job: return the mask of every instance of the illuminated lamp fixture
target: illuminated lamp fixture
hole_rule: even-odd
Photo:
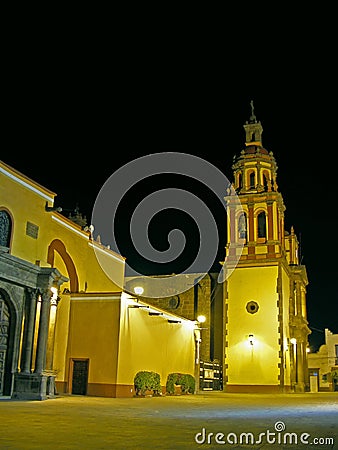
[[[145,305],[129,305],[128,308],[149,308],[149,306]]]
[[[249,334],[248,339],[248,340],[250,344],[250,345],[254,345],[254,336],[253,334]]]
[[[204,323],[206,321],[206,317],[204,315],[200,315],[197,317],[197,321],[200,323]]]
[[[168,319],[168,323],[181,323],[181,321],[180,320]]]
[[[149,312],[149,315],[152,316],[156,316],[163,315],[163,313],[159,312]]]
[[[291,338],[290,341],[292,344],[296,344],[297,342],[298,341],[294,338]]]
[[[143,287],[139,286],[135,286],[137,287],[134,287],[134,293],[137,295],[142,295],[144,291]]]

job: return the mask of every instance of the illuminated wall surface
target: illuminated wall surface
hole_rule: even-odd
[[[227,328],[227,337],[226,360],[228,366],[228,384],[244,384],[275,385],[279,384],[279,365],[280,361],[279,352],[279,310],[277,304],[277,298],[276,287],[278,271],[278,266],[260,268],[238,269],[232,274],[229,280],[228,294],[230,299],[228,303],[227,314],[228,323]],[[258,308],[256,313],[248,312],[246,306],[251,301],[256,301]]]
[[[166,317],[158,316],[150,316],[146,308],[128,308],[128,300],[122,297],[119,345],[118,383],[124,385],[130,385],[132,380],[130,376],[142,367],[160,374],[163,386],[165,384],[168,374],[172,372],[178,372],[194,374],[194,356],[195,352],[194,333],[194,322],[182,319],[181,323],[169,323]]]

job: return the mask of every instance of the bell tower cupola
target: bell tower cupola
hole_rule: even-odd
[[[232,166],[234,179],[233,186],[240,200],[241,208],[232,212],[233,220],[237,227],[229,229],[230,238],[228,242],[229,254],[231,253],[231,248],[244,244],[241,260],[248,260],[277,258],[281,257],[284,251],[284,212],[285,208],[282,196],[278,191],[277,178],[277,165],[273,153],[268,151],[263,147],[262,140],[263,127],[256,117],[252,100],[251,104],[251,114],[249,120],[243,125],[245,132],[245,146],[240,153],[234,157]]]
[[[264,192],[278,191],[277,179],[277,166],[272,152],[268,152],[262,145],[262,138],[263,128],[260,121],[257,121],[254,111],[253,101],[251,101],[251,115],[249,120],[244,124],[245,134],[245,147],[238,158],[234,158],[233,171],[234,169],[234,186],[237,193],[252,192]]]

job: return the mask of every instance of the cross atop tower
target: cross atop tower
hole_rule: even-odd
[[[250,101],[251,111],[251,115],[249,121],[249,123],[257,123],[257,121],[256,117],[254,113],[254,107],[253,100]]]
[[[262,135],[263,129],[260,121],[257,121],[257,119],[255,115],[254,110],[253,100],[252,99],[250,103],[251,109],[251,115],[249,121],[246,121],[246,123],[244,126],[245,131],[246,135],[246,140],[245,145],[248,146],[256,145],[257,146],[262,147]]]

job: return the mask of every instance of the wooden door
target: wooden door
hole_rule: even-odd
[[[72,362],[73,367],[72,368],[72,389],[71,393],[78,395],[87,395],[88,374],[88,370],[89,360],[87,359],[73,359]]]

